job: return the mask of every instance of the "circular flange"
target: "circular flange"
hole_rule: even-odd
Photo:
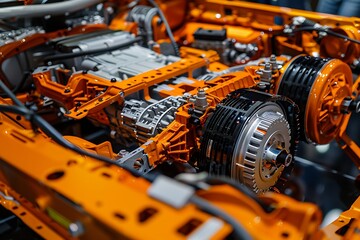
[[[282,173],[285,167],[290,164],[288,161],[286,165],[282,162],[277,161],[277,154],[269,154],[273,149],[278,150],[279,154],[284,151],[289,154],[290,150],[290,142],[291,138],[289,125],[280,106],[271,102],[263,105],[255,112],[251,115],[237,140],[234,151],[233,156],[231,177],[237,179],[249,186],[256,192],[263,192],[274,186]]]
[[[346,125],[348,121],[349,117],[340,111],[341,105],[345,98],[351,96],[352,80],[352,75],[351,70],[348,65],[341,61],[336,59],[324,59],[307,56],[298,56],[291,61],[285,68],[285,70],[281,77],[279,85],[277,90],[277,94],[288,97],[293,100],[299,105],[300,111],[300,123],[303,130],[302,139],[308,142],[312,142],[320,144],[324,144],[328,143],[336,137],[340,130],[341,126]]]
[[[251,90],[240,89],[236,91],[221,102],[211,116],[207,120],[204,128],[204,132],[201,144],[201,157],[198,163],[199,168],[208,172],[213,175],[226,175],[243,183],[256,192],[265,192],[277,184],[279,179],[283,179],[291,171],[292,165],[292,158],[298,138],[298,123],[297,108],[294,103],[283,97],[275,96]]]

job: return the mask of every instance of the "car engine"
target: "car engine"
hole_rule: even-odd
[[[339,173],[336,169],[330,169],[314,155],[307,160],[302,157],[315,148],[332,146],[344,154],[338,158],[333,156],[335,163],[358,169],[360,165],[360,148],[356,142],[358,123],[350,121],[360,112],[360,28],[358,19],[232,0],[123,0],[11,1],[0,2],[0,217],[0,233],[5,239],[359,239],[360,218],[359,177]],[[322,214],[323,206],[311,198],[305,200],[302,196],[313,192],[321,171],[352,180],[339,184],[346,197],[346,209],[326,224]],[[299,182],[299,169],[305,169],[304,164],[317,172],[304,176],[310,187],[305,189]],[[323,196],[335,197],[336,193],[328,188]]]

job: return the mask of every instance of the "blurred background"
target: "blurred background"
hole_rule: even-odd
[[[303,0],[299,1],[287,0],[254,0],[250,2],[254,2],[266,4],[270,4],[276,6],[286,7],[304,10],[313,11],[331,14],[346,16],[352,17],[353,16],[360,17],[360,0]]]

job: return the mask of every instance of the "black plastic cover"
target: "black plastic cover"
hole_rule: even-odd
[[[193,35],[195,39],[195,40],[199,40],[218,41],[222,41],[226,40],[227,36],[227,34],[226,29],[219,30],[215,30],[209,29],[198,28]]]

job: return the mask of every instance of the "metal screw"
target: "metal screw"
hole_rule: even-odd
[[[74,222],[76,223],[70,223],[69,227],[69,231],[70,233],[73,237],[77,237],[83,234],[84,233],[84,229],[83,225],[79,222]]]

